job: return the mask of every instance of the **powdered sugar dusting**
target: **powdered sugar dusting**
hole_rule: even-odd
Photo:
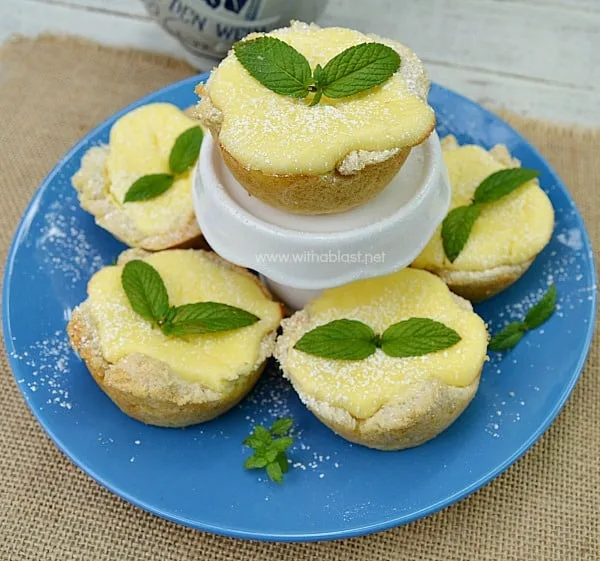
[[[48,396],[44,404],[48,407],[58,407],[69,411],[73,406],[70,400],[69,382],[70,370],[69,362],[72,351],[66,333],[62,331],[56,331],[53,335],[33,343],[28,349],[20,354],[12,352],[11,357],[21,361],[32,370],[28,379],[23,378],[16,380],[20,384],[24,384],[32,392],[45,391]]]
[[[583,243],[581,230],[578,228],[571,228],[561,232],[557,236],[557,240],[562,244],[573,250],[578,251],[583,249]]]
[[[45,222],[35,243],[36,248],[42,256],[42,268],[55,272],[61,273],[71,285],[87,280],[92,274],[104,265],[101,254],[87,238],[86,234],[78,225],[78,216],[73,212],[65,212],[65,201],[56,200],[50,206],[44,217]],[[68,210],[74,210],[74,205],[69,205]]]

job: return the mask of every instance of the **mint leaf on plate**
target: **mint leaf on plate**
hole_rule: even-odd
[[[526,331],[526,329],[522,322],[513,322],[509,324],[501,331],[494,336],[489,343],[488,347],[490,350],[497,351],[507,350],[514,347],[522,338]]]
[[[292,428],[293,420],[288,418],[283,418],[275,421],[270,430],[261,425],[255,426],[254,431],[244,440],[244,444],[253,450],[254,454],[245,460],[244,465],[245,469],[254,469],[265,468],[270,479],[278,483],[283,483],[283,474],[289,470],[289,466],[286,451],[293,443],[293,438],[284,434]],[[272,438],[275,436],[280,436],[280,438]]]
[[[495,351],[501,351],[513,348],[523,337],[527,331],[537,328],[547,321],[553,314],[556,308],[557,294],[556,286],[553,283],[548,290],[543,296],[538,303],[531,308],[526,315],[524,321],[520,322],[519,321],[510,323],[492,338],[488,346],[489,349]]]
[[[281,466],[279,462],[274,460],[266,466],[267,474],[271,480],[277,483],[281,484],[283,481],[283,472]]]
[[[540,326],[544,323],[551,317],[555,310],[557,298],[557,290],[555,285],[553,284],[544,295],[537,304],[530,309],[525,318],[524,323],[528,329],[534,329]]]
[[[271,434],[278,436],[281,436],[287,433],[292,427],[294,423],[293,418],[280,418],[273,423],[270,429]]]

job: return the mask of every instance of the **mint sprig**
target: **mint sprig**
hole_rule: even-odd
[[[319,326],[304,334],[294,345],[295,349],[318,357],[340,360],[361,360],[375,353],[378,347],[390,357],[415,357],[439,351],[454,346],[462,339],[455,330],[429,318],[411,318],[397,323],[387,328],[379,338],[368,325],[356,320],[341,319]]]
[[[198,125],[185,131],[178,136],[170,153],[169,162],[170,173],[151,174],[142,176],[134,182],[125,194],[124,203],[144,201],[156,198],[170,189],[176,179],[176,175],[184,173],[193,166],[198,157],[199,152],[203,137],[203,131]]]
[[[526,315],[523,321],[519,321],[510,323],[492,338],[488,346],[489,349],[495,351],[502,351],[511,349],[521,340],[527,331],[537,328],[547,321],[555,311],[557,298],[557,290],[555,285],[553,284],[536,305],[531,308]]]
[[[470,204],[457,207],[448,213],[442,224],[441,234],[444,251],[450,262],[454,262],[464,248],[470,236],[473,227],[481,212],[482,205],[497,201],[506,196],[524,184],[539,176],[539,171],[526,168],[511,168],[497,171],[488,176],[476,189]]]
[[[289,418],[282,418],[275,421],[269,429],[261,425],[257,425],[252,433],[245,439],[243,443],[254,451],[253,455],[249,456],[244,463],[245,469],[266,469],[267,474],[272,481],[282,484],[283,480],[283,476],[289,469],[289,465],[287,455],[287,450],[293,443],[293,438],[287,434],[293,426],[293,419]]]
[[[264,36],[249,40],[244,40],[234,44],[234,52],[238,60],[251,76],[276,94],[298,98],[305,98],[310,92],[314,94],[310,105],[316,105],[324,95],[330,98],[341,98],[351,96],[370,89],[384,83],[397,71],[401,64],[401,59],[397,52],[389,46],[378,43],[364,43],[350,47],[337,55],[323,67],[318,64],[312,72],[308,60],[292,46],[277,38]]]
[[[260,320],[257,316],[240,308],[217,302],[201,302],[176,306],[170,306],[167,291],[160,274],[147,262],[140,260],[132,260],[123,267],[121,278],[122,287],[133,310],[139,315],[160,328],[165,335],[172,336],[181,336],[234,330],[254,324]]]

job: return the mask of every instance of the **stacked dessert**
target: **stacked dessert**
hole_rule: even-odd
[[[114,125],[109,146],[91,149],[74,181],[82,203],[107,228],[132,246],[159,253],[131,249],[90,281],[88,299],[75,312],[69,328],[71,338],[98,383],[125,412],[140,421],[165,426],[182,426],[207,420],[231,408],[253,386],[269,356],[273,355],[307,407],[322,421],[347,440],[390,451],[417,445],[435,437],[458,417],[475,395],[488,348],[488,332],[468,300],[486,299],[516,281],[551,238],[554,212],[533,170],[522,169],[505,148],[460,147],[453,138],[445,140],[443,155],[434,129],[436,115],[427,102],[429,80],[418,56],[400,43],[350,30],[295,23],[288,28],[250,36],[238,43],[198,90],[201,97],[196,114],[213,139],[204,143],[195,179],[189,175],[198,153],[201,129],[176,109],[161,106],[138,109]],[[253,240],[271,240],[294,251],[300,241],[320,243],[352,239],[353,220],[361,220],[361,243],[372,251],[403,244],[389,237],[388,224],[417,218],[426,233],[384,271],[358,262],[349,283],[320,277],[320,294],[287,319],[263,282],[237,265],[253,264],[252,260],[232,258],[234,266],[212,252],[172,249],[193,242],[201,230],[189,227],[192,191],[197,191],[196,212],[207,244],[228,257],[228,247],[252,247]],[[415,193],[407,197],[397,178],[429,165],[448,192],[441,215],[423,208],[425,187],[411,186]],[[227,200],[216,222],[207,200]],[[434,173],[427,168],[418,181],[426,185]],[[428,164],[421,151],[429,143],[433,160]],[[218,177],[224,177],[238,190],[233,195]],[[252,266],[268,277],[270,271]],[[241,240],[234,232],[247,232]]]

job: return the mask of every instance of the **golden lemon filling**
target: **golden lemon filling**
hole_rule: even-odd
[[[170,189],[159,197],[147,201],[123,203],[125,195],[133,183],[142,176],[151,174],[170,173],[169,164],[169,155],[177,137],[182,133],[198,123],[188,117],[176,106],[165,103],[153,103],[139,108],[128,113],[116,122],[111,129],[109,144],[110,149],[106,162],[106,188],[114,201],[129,216],[136,227],[143,235],[150,236],[168,232],[181,226],[181,215],[192,209],[191,185],[191,170],[178,176]]]
[[[554,212],[549,198],[540,187],[537,180],[532,180],[498,201],[484,205],[465,246],[454,262],[448,260],[442,248],[441,225],[423,251],[413,263],[414,268],[441,268],[452,270],[481,271],[497,267],[515,265],[528,261],[544,248],[551,236],[554,223]],[[443,157],[449,173],[452,190],[451,208],[469,204],[478,185],[490,174],[507,167],[486,150],[473,144],[443,150]]]
[[[274,174],[301,174],[320,175],[331,171],[351,152],[356,150],[381,151],[417,145],[425,138],[433,127],[435,118],[432,110],[423,99],[427,93],[427,79],[419,60],[412,52],[395,42],[372,38],[357,31],[340,28],[321,28],[296,22],[289,28],[280,29],[267,34],[285,41],[305,56],[313,69],[318,64],[324,65],[336,55],[351,46],[367,42],[382,42],[401,51],[402,61],[400,70],[381,86],[351,97],[339,99],[322,98],[317,105],[310,107],[309,101],[276,94],[263,86],[246,71],[231,51],[228,56],[213,73],[207,85],[212,104],[224,114],[219,139],[220,143],[232,156],[248,168]]]
[[[261,345],[264,337],[278,327],[281,317],[281,306],[267,297],[254,280],[209,258],[205,253],[182,250],[172,250],[153,254],[145,258],[160,274],[167,288],[170,303],[175,306],[203,301],[216,301],[241,308],[258,316],[260,321],[250,326],[231,331],[182,337],[168,337],[133,311],[121,286],[122,266],[107,267],[94,274],[88,285],[89,300],[100,338],[102,354],[108,362],[113,363],[133,353],[141,353],[164,362],[184,380],[200,383],[218,392],[225,383],[254,370],[261,355]]]
[[[344,409],[356,418],[363,419],[371,416],[387,403],[401,397],[414,384],[434,377],[449,385],[462,387],[471,384],[479,374],[486,356],[487,332],[483,320],[474,313],[459,306],[443,281],[428,272],[409,268],[387,276],[363,280],[326,291],[308,306],[309,325],[302,325],[302,332],[293,333],[291,347],[306,332],[319,325],[343,318],[361,320],[380,334],[392,324],[413,317],[424,317],[439,321],[458,332],[462,341],[447,349],[419,357],[393,358],[378,350],[368,358],[357,361],[331,360],[318,357],[290,348],[282,366],[302,394]]]

